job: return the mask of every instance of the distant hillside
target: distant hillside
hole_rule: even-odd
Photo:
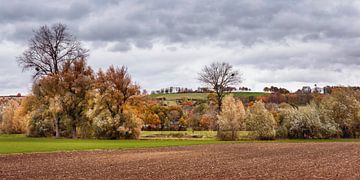
[[[207,99],[209,93],[178,93],[174,94],[154,94],[150,95],[150,97],[157,98],[165,98],[165,100],[170,101],[171,101],[184,98],[192,99],[205,100]],[[260,92],[233,92],[232,94],[236,97],[246,97],[253,96],[255,97],[265,95],[268,93]]]

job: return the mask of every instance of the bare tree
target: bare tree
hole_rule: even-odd
[[[30,70],[35,71],[33,78],[36,78],[45,75],[58,74],[62,68],[63,64],[67,61],[72,61],[77,59],[81,59],[88,56],[88,50],[81,47],[80,42],[76,40],[76,38],[68,32],[66,25],[59,23],[60,24],[55,24],[50,28],[45,25],[34,31],[34,37],[29,40],[28,48],[24,51],[22,55],[17,58],[19,65],[22,66],[23,70]]]
[[[242,80],[241,75],[239,71],[233,69],[233,66],[228,63],[222,62],[216,62],[211,64],[209,65],[211,66],[205,66],[199,74],[199,76],[198,80],[209,86],[215,91],[217,98],[218,112],[222,111],[221,110],[222,105],[222,101],[226,91],[226,89],[228,86],[240,84]]]

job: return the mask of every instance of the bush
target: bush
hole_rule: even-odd
[[[44,113],[42,109],[38,109],[30,114],[30,119],[28,127],[28,131],[27,135],[31,137],[50,137],[54,135],[54,124],[52,120],[51,116],[47,116],[45,112]]]
[[[290,121],[294,118],[293,115],[297,114],[292,111],[296,110],[294,109],[290,106],[284,106],[279,109],[278,124],[278,126],[276,130],[276,137],[281,138],[287,138],[289,137]]]
[[[256,138],[264,140],[270,140],[275,139],[275,127],[276,123],[274,118],[272,114],[266,109],[264,103],[260,101],[256,101],[249,109],[248,108],[246,120],[247,130],[254,131]]]
[[[14,100],[10,100],[4,108],[2,113],[0,116],[3,116],[1,117],[0,126],[0,132],[7,134],[18,134],[25,133],[27,124],[26,119],[27,121],[26,117],[21,115],[20,112],[21,114],[20,104],[16,101]]]
[[[94,135],[96,138],[105,139],[138,139],[140,136],[142,124],[142,120],[136,116],[136,115],[129,111],[126,111],[122,114],[118,114],[113,117],[115,118],[112,118],[112,117],[108,111],[103,111],[95,116],[94,115],[93,121],[93,125]]]
[[[336,123],[327,120],[327,114],[321,111],[315,103],[312,103],[308,105],[298,108],[299,109],[289,107],[280,109],[280,122],[279,126],[277,130],[277,137],[285,138],[289,137],[290,138],[309,139],[332,138],[339,136],[340,131]]]
[[[351,138],[360,137],[360,104],[359,95],[360,95],[359,91],[352,90],[348,88],[340,88],[334,90],[330,96],[328,96],[321,101],[319,106],[321,110],[324,115],[324,120],[338,124],[338,125],[341,130],[341,136],[344,138]]]
[[[120,118],[122,118],[118,115],[114,117],[116,118],[111,118],[111,115],[106,111],[105,111],[98,114],[94,117],[93,118],[93,123],[94,135],[96,138],[103,139],[119,139],[120,137],[120,133],[118,130],[118,129],[120,126]]]
[[[221,113],[218,116],[219,130],[218,138],[222,140],[236,140],[238,139],[238,135],[237,133],[240,129],[244,127],[245,111],[244,107],[241,101],[239,100],[235,100],[233,96],[229,95],[224,98],[222,105],[223,104]],[[229,132],[230,132],[231,136],[228,136]]]
[[[219,140],[226,141],[231,141],[238,140],[239,136],[238,138],[238,134],[236,134],[234,135],[232,131],[218,131],[217,133],[217,137]]]
[[[124,123],[119,129],[121,137],[125,138],[126,139],[138,139],[140,136],[142,124],[142,120],[139,118],[134,114],[130,112],[128,112],[124,114],[125,121]]]

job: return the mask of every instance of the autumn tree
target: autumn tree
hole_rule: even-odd
[[[237,140],[238,136],[237,132],[243,128],[244,128],[245,124],[245,110],[243,105],[241,101],[239,100],[235,100],[235,98],[231,95],[227,95],[223,100],[223,106],[222,110],[218,116],[219,122],[219,126],[220,130],[218,136],[223,140]],[[226,136],[227,132],[231,132],[231,136]]]
[[[198,80],[210,87],[215,91],[216,95],[218,108],[218,112],[221,112],[222,105],[222,101],[225,94],[227,88],[232,85],[236,85],[240,83],[242,81],[240,72],[236,70],[233,69],[233,66],[228,63],[222,62],[216,62],[209,65],[210,66],[205,66],[199,74]]]
[[[208,105],[204,103],[203,103],[196,105],[192,107],[192,109],[188,112],[187,119],[187,123],[192,129],[194,134],[194,130],[199,130],[200,128],[201,117],[205,114],[208,108]]]
[[[22,115],[22,109],[19,102],[15,100],[10,100],[5,106],[5,107],[3,111],[1,115],[0,113],[1,118],[0,125],[0,131],[1,133],[12,134],[18,134],[25,133],[27,124],[27,120],[24,116],[20,116]]]
[[[176,124],[179,125],[179,122],[183,115],[183,111],[182,111],[181,107],[177,106],[170,106],[167,111],[167,116],[169,120],[172,124]],[[177,127],[177,131],[179,128],[180,127]]]
[[[320,103],[321,110],[327,115],[326,119],[330,119],[328,120],[337,123],[342,132],[342,138],[349,138],[360,137],[360,91],[353,90],[350,88],[341,87],[343,88],[337,88],[333,89],[331,95],[327,95]]]
[[[115,68],[111,65],[105,73],[101,70],[98,72],[95,85],[95,100],[89,113],[89,116],[94,119],[94,123],[96,128],[96,133],[98,137],[111,138],[119,138],[119,133],[118,129],[128,120],[126,118],[136,119],[137,118],[131,115],[126,115],[125,110],[126,105],[131,97],[140,94],[139,90],[139,86],[132,82],[131,77],[127,71],[127,69],[124,65],[120,68]],[[131,114],[131,111],[126,112]]]
[[[123,113],[125,103],[129,100],[129,98],[135,95],[139,94],[139,86],[132,82],[131,77],[127,71],[127,69],[124,65],[120,68],[115,68],[111,65],[105,73],[100,70],[98,74],[96,85],[100,95],[102,99],[106,105],[107,109],[114,115],[118,112]]]
[[[19,65],[25,70],[34,71],[33,78],[35,78],[34,87],[37,92],[33,93],[37,98],[38,101],[43,102],[37,108],[43,109],[41,113],[40,110],[36,117],[40,119],[46,120],[40,116],[45,115],[47,117],[52,116],[54,120],[56,137],[60,137],[60,122],[63,109],[61,105],[63,102],[64,92],[60,85],[61,78],[59,74],[63,69],[66,63],[70,63],[84,58],[89,55],[87,54],[88,50],[82,48],[80,43],[73,35],[69,33],[66,25],[58,23],[60,24],[55,24],[50,27],[45,25],[34,31],[34,36],[29,41],[28,48],[24,51],[22,55],[17,58]],[[49,112],[47,116],[45,112]]]
[[[29,70],[34,71],[33,77],[36,78],[41,76],[46,75],[58,74],[61,70],[63,66],[66,61],[73,61],[77,59],[81,59],[86,57],[88,50],[82,48],[80,43],[73,35],[69,33],[66,25],[59,23],[60,24],[55,24],[50,27],[46,26],[42,26],[37,30],[34,31],[34,35],[29,41],[28,48],[24,51],[22,55],[17,58],[19,65],[25,70]]]
[[[92,69],[86,65],[86,61],[82,59],[71,61],[65,62],[61,71],[57,74],[41,77],[36,80],[33,89],[33,93],[39,103],[33,103],[39,105],[35,108],[34,113],[40,110],[43,112],[37,115],[43,117],[39,119],[34,119],[34,121],[41,121],[41,119],[45,120],[49,118],[53,119],[56,138],[60,137],[61,125],[69,124],[72,130],[66,129],[66,130],[71,132],[73,138],[77,137],[76,129],[78,125],[86,119],[85,112],[87,108],[87,93],[91,90],[94,79],[94,75]]]
[[[60,104],[58,104],[63,111],[67,118],[70,120],[71,132],[73,138],[77,138],[77,127],[81,124],[85,122],[86,124],[86,118],[87,118],[85,113],[87,106],[88,93],[91,89],[94,81],[94,75],[93,71],[86,63],[84,59],[72,61],[67,61],[64,65],[62,70],[59,74],[60,78],[60,86],[63,92],[63,97],[61,97]]]
[[[161,130],[165,130],[163,129],[166,128],[170,125],[170,121],[167,115],[168,109],[167,107],[158,105],[155,105],[151,107],[151,111],[155,114],[156,114],[156,116],[159,120],[160,128]]]
[[[252,131],[254,132],[257,138],[267,140],[276,138],[275,137],[275,129],[276,123],[274,118],[272,114],[265,108],[265,104],[261,101],[257,101],[250,107],[249,108],[247,112],[246,122],[246,126],[247,130]]]
[[[33,109],[33,115],[32,121],[47,121],[51,118],[53,121],[55,133],[55,137],[58,138],[60,137],[60,126],[62,118],[64,114],[63,109],[63,99],[65,92],[61,85],[61,79],[59,74],[54,74],[50,76],[44,76],[39,78],[34,82],[32,92],[35,97],[33,100],[34,101],[31,109]],[[38,133],[38,128],[34,125],[38,125],[42,123],[37,123],[33,122],[33,128],[31,128],[34,132],[29,133],[35,136],[38,136],[38,134],[47,134],[45,133]],[[43,123],[46,125],[47,127],[47,123]]]

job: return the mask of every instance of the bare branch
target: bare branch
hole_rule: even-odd
[[[80,42],[75,39],[72,35],[68,33],[66,25],[62,24],[55,24],[50,28],[45,25],[34,31],[34,37],[30,39],[28,47],[21,56],[17,57],[17,61],[24,71],[27,70],[34,71],[33,79],[45,75],[58,74],[61,70],[65,62],[69,61],[71,62],[75,60],[82,59],[88,56],[88,50],[82,48]]]
[[[198,80],[210,87],[215,91],[217,95],[218,107],[218,111],[221,111],[221,101],[228,86],[240,84],[242,80],[240,72],[236,70],[233,70],[233,66],[228,63],[222,62],[223,63],[217,62],[210,64],[210,66],[205,66],[199,74],[199,76]]]

